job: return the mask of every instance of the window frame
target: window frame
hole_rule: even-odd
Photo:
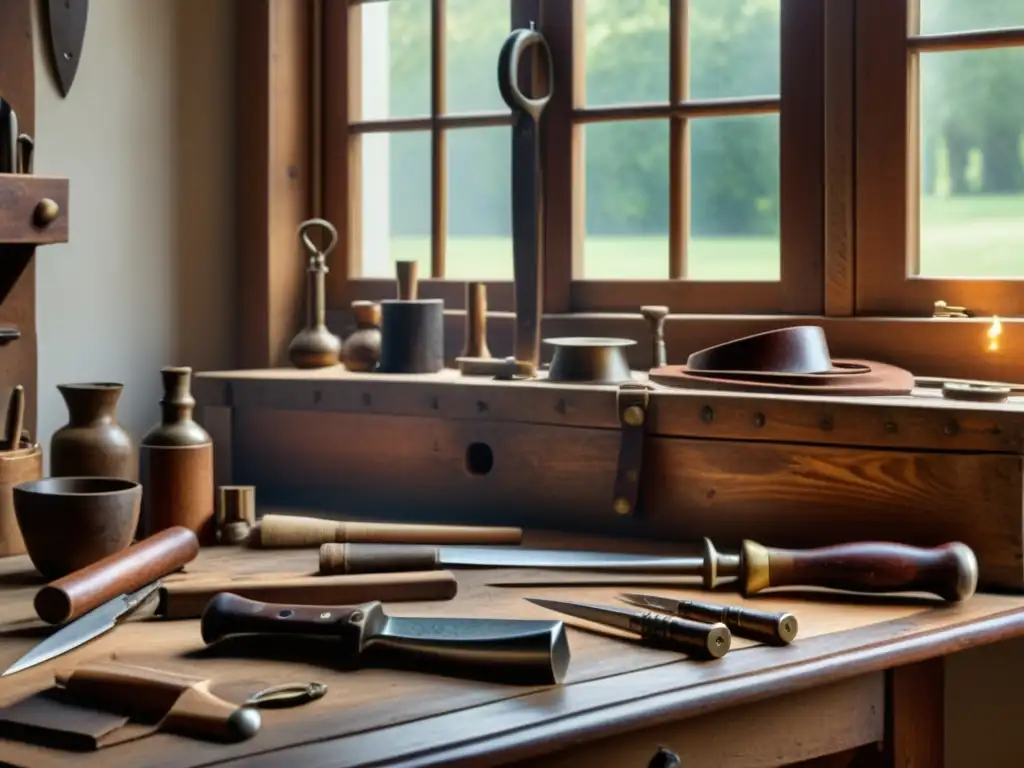
[[[302,220],[323,214],[347,193],[323,177],[323,128],[331,110],[344,110],[346,102],[325,89],[318,72],[348,53],[339,46],[323,46],[317,31],[342,0],[247,0],[236,5],[236,157],[239,184],[234,204],[238,235],[237,326],[240,365],[251,370],[288,365],[287,345],[304,320],[305,275],[295,233]],[[800,0],[824,6],[823,134],[824,178],[820,222],[817,214],[807,217],[810,231],[821,229],[820,284],[809,289],[825,301],[821,315],[717,313],[702,314],[689,307],[668,317],[665,327],[669,358],[675,361],[704,346],[775,327],[814,323],[824,328],[834,355],[877,359],[905,366],[918,375],[1024,381],[1024,319],[1001,314],[1004,332],[1000,356],[986,352],[989,317],[935,319],[930,309],[858,317],[858,288],[862,289],[868,260],[864,225],[865,190],[853,182],[865,172],[864,115],[856,116],[855,98],[865,98],[863,83],[858,89],[855,74],[863,74],[863,55],[856,63],[854,31],[864,19],[865,0]],[[545,334],[646,338],[646,326],[638,311],[615,313],[575,312],[548,296],[543,322]],[[394,296],[393,280],[349,282],[349,265],[329,257],[335,307],[356,297],[344,291],[356,284],[366,299]],[[457,283],[427,280],[425,289],[446,300],[446,332],[456,350],[461,343],[464,293]],[[490,347],[498,353],[511,343],[512,315],[495,310],[489,314]],[[549,194],[564,190],[571,166],[581,161],[578,153],[561,158],[565,169],[549,163],[547,179]],[[490,283],[490,307],[511,306],[511,283]],[[329,324],[341,334],[351,325],[347,307],[329,312]],[[568,279],[548,262],[546,276],[550,287]],[[561,242],[580,242],[566,228]],[[349,231],[345,218],[334,221],[342,233]],[[549,40],[558,29],[545,29]]]
[[[1024,30],[993,30],[921,35],[919,23],[919,0],[868,2],[860,1],[856,11],[857,69],[857,187],[856,191],[858,260],[856,311],[863,315],[919,315],[929,312],[937,300],[967,308],[981,315],[1024,316],[1024,279],[927,277],[915,275],[919,268],[920,130],[919,102],[920,98],[918,52],[956,51],[1024,45]]]
[[[780,96],[700,100],[687,100],[687,1],[670,0],[670,92],[663,103],[587,107],[584,102],[584,0],[510,0],[510,30],[536,20],[551,46],[555,72],[572,74],[558,79],[542,123],[545,213],[544,244],[544,307],[547,312],[630,312],[645,304],[665,304],[673,311],[814,314],[823,312],[821,252],[824,226],[807,226],[807,221],[822,221],[824,12],[821,0],[782,0],[782,51]],[[350,235],[333,257],[337,266],[328,286],[329,307],[343,310],[353,299],[376,299],[394,295],[394,279],[360,277],[360,244],[359,135],[372,131],[430,129],[432,136],[432,275],[444,271],[447,209],[445,174],[446,128],[511,124],[508,114],[445,115],[445,0],[432,0],[431,116],[360,121],[361,54],[359,28],[361,10],[370,0],[325,0],[321,47],[329,53],[323,69],[323,186],[325,215]],[[780,121],[780,281],[689,281],[684,278],[689,215],[688,179],[689,121],[699,117],[777,113]],[[641,119],[670,121],[670,194],[676,215],[670,217],[669,248],[665,256],[670,277],[663,280],[589,280],[581,278],[585,207],[583,177],[583,126],[590,123]],[[422,295],[443,298],[448,308],[463,308],[466,280],[421,280]],[[489,305],[497,310],[512,310],[512,281],[493,281],[489,284]]]

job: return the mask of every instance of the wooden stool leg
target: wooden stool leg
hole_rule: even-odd
[[[941,768],[944,764],[944,661],[942,657],[890,670],[887,676],[887,725],[886,742],[887,764],[901,768]]]

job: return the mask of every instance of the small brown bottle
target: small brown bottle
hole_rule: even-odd
[[[356,330],[345,339],[340,357],[348,370],[366,372],[375,370],[379,361],[381,344],[381,306],[375,302],[363,300],[352,301],[352,310],[356,324]]]
[[[184,526],[195,532],[203,545],[215,544],[215,510],[213,448],[212,438],[193,418],[195,403],[190,391],[192,369],[188,367],[166,367],[161,370],[164,393],[160,403],[162,420],[144,436],[140,444],[140,477],[143,487],[141,535],[148,536],[172,526]]]

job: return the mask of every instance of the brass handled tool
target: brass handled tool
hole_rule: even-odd
[[[918,591],[930,593],[950,602],[958,602],[975,594],[979,568],[973,551],[958,541],[929,549],[888,542],[861,542],[804,550],[773,548],[745,540],[738,555],[719,554],[709,539],[704,538],[702,557],[673,557],[566,550],[549,550],[514,547],[411,547],[364,544],[326,544],[321,549],[321,573],[417,570],[466,567],[527,568],[615,573],[617,578],[582,577],[574,579],[489,582],[490,586],[591,585],[621,586],[658,583],[654,580],[637,578],[642,574],[664,577],[699,576],[705,589],[713,589],[723,577],[736,577],[741,594],[752,595],[770,587],[816,587],[875,593]]]
[[[710,623],[722,622],[737,636],[773,645],[787,645],[795,639],[798,629],[797,618],[788,612],[767,612],[739,606],[729,606],[643,594],[626,593],[619,595],[620,599],[632,604],[670,613],[691,620]]]
[[[426,672],[446,672],[456,676],[528,684],[548,684],[560,682],[564,677],[571,655],[562,621],[431,617],[392,617],[385,613],[380,602],[335,606],[306,606],[262,603],[225,592],[219,594],[208,603],[201,620],[202,638],[208,644],[234,639],[244,645],[260,635],[274,637],[278,643],[297,638],[333,638],[337,643],[337,658],[358,661],[363,654],[372,651],[395,664]]]
[[[731,647],[731,632],[724,623],[704,623],[665,615],[648,611],[642,612],[608,606],[534,598],[525,598],[530,602],[545,608],[592,622],[629,631],[639,635],[643,640],[665,646],[700,659],[717,659],[725,655]]]

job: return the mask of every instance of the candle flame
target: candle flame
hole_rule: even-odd
[[[1002,331],[1002,327],[1000,319],[996,316],[993,316],[991,324],[986,332],[987,340],[988,338],[988,351],[999,351],[999,341]]]

